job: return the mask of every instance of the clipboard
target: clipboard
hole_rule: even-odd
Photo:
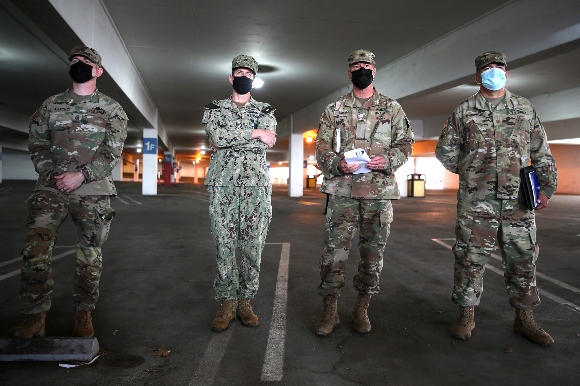
[[[535,168],[531,166],[529,166],[521,169],[520,171],[521,185],[524,195],[525,204],[529,210],[533,210],[539,205],[538,200],[540,188],[539,181],[538,181]]]

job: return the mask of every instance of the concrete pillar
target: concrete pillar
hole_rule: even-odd
[[[142,180],[142,195],[157,195],[157,171],[158,163],[157,159],[158,149],[158,130],[153,128],[143,128],[143,151]]]
[[[289,162],[289,197],[303,197],[304,151],[303,134],[291,134],[289,144],[289,155],[290,153]]]
[[[140,160],[138,159],[136,159],[133,169],[133,180],[134,182],[138,182],[139,180],[139,164]]]
[[[123,174],[122,170],[123,160],[121,159],[116,165],[112,171],[112,177],[114,181],[122,181],[122,174]]]

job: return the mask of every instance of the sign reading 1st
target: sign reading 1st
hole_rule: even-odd
[[[143,140],[144,146],[143,150],[143,154],[157,154],[157,138],[144,138]]]

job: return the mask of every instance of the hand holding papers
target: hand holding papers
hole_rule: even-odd
[[[370,159],[366,152],[362,148],[358,148],[344,153],[346,163],[354,163],[359,164],[360,168],[353,172],[353,174],[367,173],[372,171],[365,166],[370,162]]]

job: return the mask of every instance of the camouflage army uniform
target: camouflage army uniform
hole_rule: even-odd
[[[322,296],[333,296],[339,294],[345,282],[346,264],[353,235],[356,229],[359,229],[361,261],[353,281],[355,289],[363,293],[373,294],[379,292],[379,276],[382,269],[383,256],[393,217],[391,199],[399,199],[400,195],[394,174],[396,170],[406,162],[412,151],[413,134],[408,121],[399,103],[388,97],[380,94],[375,90],[373,95],[363,106],[354,96],[352,91],[329,105],[321,117],[318,131],[316,152],[318,164],[324,174],[324,180],[321,191],[330,195],[324,233],[326,247],[320,262],[321,283],[318,292]],[[358,174],[343,174],[338,168],[338,164],[344,157],[344,153],[355,148],[364,148],[370,157],[381,155],[387,160],[384,170]],[[336,129],[340,129],[340,150],[336,152]]]
[[[459,181],[456,240],[453,250],[455,255],[454,284],[452,300],[462,306],[479,305],[483,289],[483,273],[497,239],[502,255],[505,280],[511,305],[518,308],[538,305],[540,301],[536,284],[535,265],[539,249],[536,240],[536,228],[534,211],[527,210],[520,187],[520,169],[531,164],[536,168],[541,187],[541,193],[550,198],[556,190],[557,176],[554,159],[550,152],[545,132],[534,108],[527,99],[513,94],[506,90],[505,97],[495,109],[479,92],[458,106],[449,118],[441,133],[436,149],[436,156],[448,170],[459,175]]]
[[[75,104],[71,88],[65,92],[48,98],[31,118],[28,146],[33,163],[39,176],[34,193],[28,202],[29,214],[26,225],[29,229],[23,252],[24,262],[21,274],[22,279],[21,296],[24,301],[23,313],[32,314],[48,311],[51,305],[50,294],[53,288],[51,257],[59,226],[69,214],[77,228],[77,260],[74,289],[74,305],[77,310],[93,310],[100,294],[98,289],[102,263],[101,247],[107,238],[114,211],[110,206],[110,196],[117,195],[110,172],[120,160],[126,134],[127,116],[119,104],[98,91]],[[54,176],[69,172],[83,172],[85,182],[72,193],[63,193],[56,188]]]
[[[268,146],[257,139],[251,139],[252,131],[257,128],[275,131],[277,122],[273,114],[274,110],[270,105],[252,99],[239,109],[230,98],[207,105],[202,122],[206,127],[206,132],[211,143],[219,148],[212,156],[205,182],[210,194],[210,224],[217,251],[217,269],[214,285],[217,300],[233,300],[239,298],[252,299],[258,291],[261,254],[264,246],[272,214],[271,203],[271,185],[267,169],[265,154]],[[240,248],[241,260],[239,270],[235,257],[236,248]]]

